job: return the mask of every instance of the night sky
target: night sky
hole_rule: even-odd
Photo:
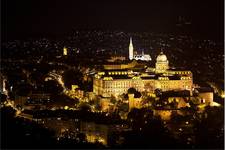
[[[56,35],[67,34],[73,30],[85,29],[90,30],[90,29],[111,30],[134,31],[143,31],[166,32],[174,32],[179,16],[183,16],[187,20],[192,22],[190,32],[194,34],[198,34],[212,39],[220,37],[223,37],[224,12],[224,8],[223,0],[147,0],[149,1],[139,0],[134,1],[128,0],[101,0],[56,0],[2,0],[2,10],[1,14],[2,18],[2,30],[4,37],[11,38],[19,38],[25,36],[31,36],[36,34],[41,35]]]

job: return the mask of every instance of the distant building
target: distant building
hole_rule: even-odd
[[[200,103],[205,104],[212,104],[213,102],[213,96],[214,98],[213,93],[213,89],[211,88],[206,87],[202,87],[200,88],[196,88],[195,91],[197,92],[198,96],[200,99]]]
[[[129,59],[132,60],[134,59],[135,60],[150,61],[151,61],[151,59],[150,55],[146,54],[144,54],[143,50],[141,54],[136,54],[138,53],[134,54],[134,50],[132,40],[132,38],[130,38],[129,51]]]
[[[93,122],[84,122],[82,121],[80,125],[80,130],[82,134],[83,132],[86,136],[88,142],[92,143],[99,142],[103,144],[103,145],[107,145],[108,143],[109,130],[109,126],[107,125],[101,124],[97,124]]]
[[[1,74],[0,75],[0,93],[7,95],[8,95],[6,88],[6,81],[7,81],[5,77]]]
[[[129,69],[133,68],[137,65],[137,61],[134,61],[130,62],[118,63],[114,62],[110,64],[106,64],[102,65],[104,66],[104,69],[109,70],[114,70]]]
[[[122,56],[111,56],[113,57],[109,57],[111,58],[106,61],[110,62],[121,61],[125,61],[126,59],[126,57]]]
[[[63,49],[63,55],[66,56],[67,56],[68,52],[67,48],[65,46]]]
[[[46,106],[50,101],[50,94],[46,93],[33,93],[26,96],[16,96],[15,103],[15,105],[17,105],[21,107],[21,108],[32,109],[36,107],[37,106],[39,106],[41,108],[46,108]]]

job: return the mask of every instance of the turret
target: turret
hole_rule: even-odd
[[[129,51],[129,59],[132,60],[133,58],[133,49],[132,38],[130,38]]]

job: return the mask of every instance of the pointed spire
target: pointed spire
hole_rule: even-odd
[[[163,52],[162,48],[160,48],[160,49],[160,53],[162,56]]]
[[[129,50],[129,59],[132,60],[133,58],[133,52],[134,54],[133,49],[132,38],[130,37]]]
[[[134,45],[132,43],[132,37],[130,37],[130,45]]]

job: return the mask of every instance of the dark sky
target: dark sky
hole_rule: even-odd
[[[214,38],[218,36],[223,36],[223,21],[224,9],[223,0],[134,0],[136,1],[128,0],[53,0],[2,0],[1,8],[2,28],[3,34],[10,38],[15,38],[37,34],[44,35],[55,35],[66,34],[75,29],[104,29],[115,30],[115,29],[127,31],[137,31],[174,32],[176,21],[178,20],[178,16],[183,16],[192,22],[191,28],[191,32],[208,36]]]

